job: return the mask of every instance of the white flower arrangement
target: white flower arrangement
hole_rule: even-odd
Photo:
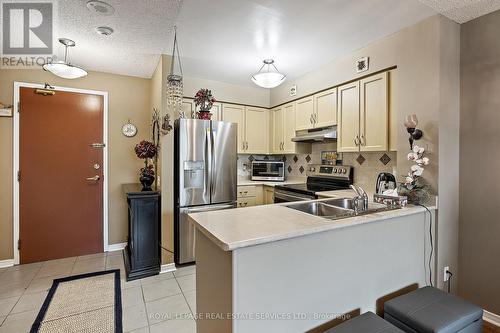
[[[418,187],[417,181],[422,175],[425,169],[424,166],[429,165],[430,161],[428,157],[424,157],[425,149],[416,145],[415,144],[412,151],[407,155],[407,159],[414,162],[415,164],[411,166],[410,171],[406,177],[405,176],[405,181],[403,185],[406,189],[411,190]]]

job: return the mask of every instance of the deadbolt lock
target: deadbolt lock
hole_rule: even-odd
[[[96,163],[96,164],[93,165],[93,168],[96,170],[100,169],[100,165]]]

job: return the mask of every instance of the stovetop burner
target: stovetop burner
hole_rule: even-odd
[[[303,194],[310,196],[315,196],[317,192],[349,189],[349,187],[353,182],[353,168],[349,166],[337,166],[315,165],[311,165],[307,171],[307,184],[277,185],[275,188],[279,190]]]

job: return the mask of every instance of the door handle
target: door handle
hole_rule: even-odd
[[[93,143],[89,145],[93,148],[103,148],[105,147],[105,143]]]
[[[355,145],[358,146],[360,145],[360,140],[358,135],[357,134],[354,140]]]
[[[100,180],[100,176],[96,175],[95,176],[86,178],[87,181],[98,181]]]
[[[360,145],[364,146],[366,145],[366,141],[363,133],[361,136],[360,143]]]

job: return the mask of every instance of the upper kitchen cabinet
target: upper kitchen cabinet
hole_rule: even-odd
[[[292,139],[295,135],[295,130],[296,126],[295,123],[296,119],[295,115],[296,109],[295,110],[296,103],[288,103],[288,104],[275,108],[271,110],[272,116],[272,122],[273,126],[272,131],[272,138],[271,153],[278,154],[285,154],[306,153],[310,153],[310,145],[303,143],[299,144],[292,141]]]
[[[258,154],[267,154],[269,145],[269,113],[268,109],[253,107],[246,107],[245,124],[245,132],[246,148],[245,153]]]
[[[182,111],[184,114],[186,118],[193,118],[195,114],[195,105],[193,100],[191,99],[184,98],[182,102]],[[174,118],[179,118],[179,115],[175,115]]]
[[[243,154],[267,154],[269,149],[269,117],[268,110],[264,108],[250,107],[246,107],[241,105],[229,104],[223,103],[222,120],[239,124],[238,125],[238,153]]]
[[[388,118],[389,114],[388,97],[388,72],[368,77],[360,81],[360,151],[388,151]]]
[[[314,101],[313,96],[309,96],[296,101],[295,106],[295,130],[302,130],[309,129],[314,127],[314,120],[313,122],[314,114]]]
[[[223,103],[223,121],[237,123],[237,131],[238,153],[245,154],[246,145],[244,133],[245,133],[245,106],[229,104]]]
[[[338,117],[339,122],[338,131],[337,150],[340,152],[355,152],[359,151],[359,128],[360,120],[359,115],[360,111],[359,90],[359,81],[358,81],[338,87]]]
[[[314,95],[314,110],[313,119],[314,127],[325,127],[335,125],[337,125],[337,87]]]
[[[388,125],[389,121],[388,86],[388,73],[384,72],[355,82],[344,85],[338,88],[338,114],[339,118],[338,135],[338,152],[373,151],[387,151],[389,147],[388,143],[389,139],[389,129]]]

